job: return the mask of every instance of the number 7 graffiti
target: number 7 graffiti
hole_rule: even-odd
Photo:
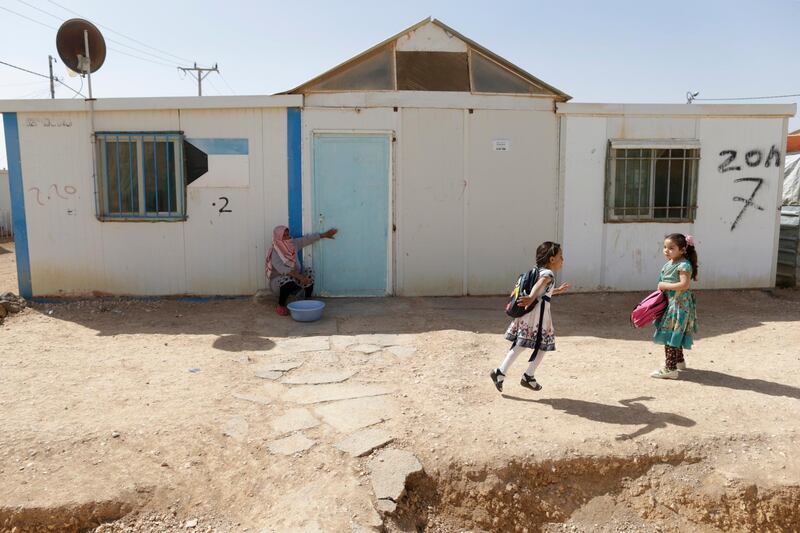
[[[738,196],[733,197],[733,201],[737,201],[745,203],[732,224],[730,229],[733,231],[748,207],[753,207],[759,210],[764,211],[763,207],[753,202],[753,200],[759,190],[763,184],[764,180],[763,178],[749,177],[739,178],[734,180],[734,183],[743,182],[752,182],[756,184],[749,198],[746,199]]]

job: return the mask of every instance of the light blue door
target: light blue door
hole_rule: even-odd
[[[388,191],[390,172],[390,143],[388,135],[348,134],[315,134],[313,140],[314,232],[336,227],[339,231],[334,241],[324,240],[314,245],[315,290],[324,296],[382,296],[387,294],[387,267],[389,204]]]

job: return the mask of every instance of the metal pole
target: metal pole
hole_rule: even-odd
[[[198,85],[198,96],[202,96],[202,80],[206,77],[212,72],[218,72],[218,67],[216,63],[213,68],[199,68],[195,62],[192,68],[178,67],[178,69],[184,72],[195,71],[192,72],[192,76],[196,77]]]
[[[200,70],[197,69],[197,65],[198,64],[194,63],[194,69],[199,71],[197,72],[198,90],[198,96],[202,96],[202,79]]]
[[[54,88],[53,64],[53,57],[50,55],[48,55],[49,69],[50,91],[51,95],[51,99],[55,99]]]
[[[92,178],[95,197],[96,215],[100,219],[104,213],[99,203],[99,194],[97,180],[96,136],[95,135],[94,110],[94,101],[92,93],[91,76],[91,62],[89,49],[88,30],[84,30],[84,42],[87,64],[86,73],[88,80],[88,88],[89,96],[87,101],[89,105],[90,141],[92,157]]]

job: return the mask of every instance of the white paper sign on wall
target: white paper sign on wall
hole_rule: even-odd
[[[508,139],[497,139],[492,141],[492,146],[494,151],[503,152],[507,152],[511,150],[511,141]]]

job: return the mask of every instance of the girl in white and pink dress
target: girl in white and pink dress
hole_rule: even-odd
[[[520,306],[525,307],[537,302],[530,312],[512,321],[506,332],[505,338],[512,342],[511,348],[499,367],[491,371],[490,375],[498,391],[502,392],[504,380],[509,368],[520,354],[528,349],[535,350],[527,368],[523,374],[520,383],[524,387],[537,391],[543,387],[534,379],[534,372],[541,362],[546,352],[555,350],[555,336],[550,307],[550,298],[554,295],[565,293],[571,286],[567,282],[555,288],[555,275],[563,266],[563,256],[561,244],[548,241],[543,243],[537,248],[536,259],[539,277],[529,296],[520,298],[518,302]],[[542,319],[540,340],[538,336],[540,315]],[[543,315],[541,307],[544,306]]]

